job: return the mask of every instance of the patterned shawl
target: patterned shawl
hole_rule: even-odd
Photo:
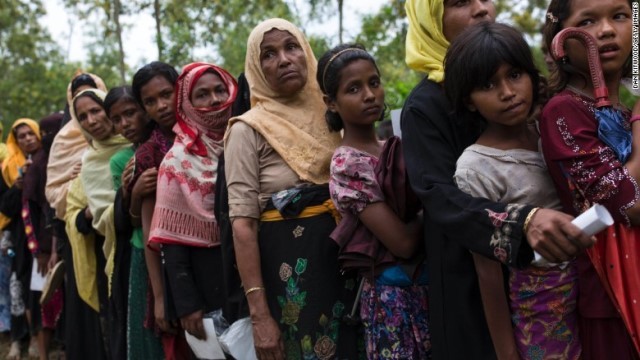
[[[209,247],[219,245],[219,233],[216,220],[213,212],[218,158],[222,151],[222,138],[231,114],[231,108],[237,93],[237,84],[234,78],[226,71],[214,65],[202,63],[192,63],[185,67],[176,84],[176,114],[177,122],[173,129],[176,134],[174,143],[162,162],[159,171],[155,206],[150,234],[150,242],[179,244],[188,246]],[[218,107],[194,108],[191,103],[190,96],[194,86],[200,77],[207,71],[214,71],[226,86],[229,96],[226,102]]]
[[[250,86],[251,110],[229,121],[229,128],[238,121],[245,122],[265,138],[289,166],[302,180],[320,184],[328,183],[330,162],[333,152],[340,142],[340,135],[329,131],[324,116],[326,109],[319,86],[315,78],[317,63],[308,41],[296,26],[283,19],[269,19],[257,25],[249,36],[245,64],[246,77]],[[305,53],[308,78],[305,86],[296,94],[284,99],[270,87],[262,71],[260,63],[260,47],[265,33],[274,29],[287,31],[297,39]]]
[[[67,206],[66,202],[67,192],[70,182],[73,178],[72,174],[75,165],[81,162],[82,156],[89,145],[82,133],[79,124],[73,118],[75,116],[72,112],[72,119],[59,131],[54,140],[50,152],[49,160],[47,166],[47,182],[45,190],[46,197],[50,204],[55,210],[57,219],[63,219]],[[107,91],[106,87],[101,79],[95,75],[89,74],[94,80],[99,89],[105,92]],[[70,83],[67,90],[67,103],[71,107],[72,96]]]

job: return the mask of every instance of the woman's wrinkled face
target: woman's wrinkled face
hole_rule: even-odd
[[[113,125],[107,116],[103,107],[91,98],[87,96],[81,96],[75,100],[74,104],[75,108],[76,116],[82,128],[89,133],[91,137],[99,141],[104,140],[112,136],[114,129]]]
[[[39,150],[41,146],[41,143],[36,134],[28,125],[23,124],[14,129],[15,135],[18,146],[22,152],[22,153],[26,155],[33,154]]]
[[[260,65],[265,78],[272,90],[282,96],[289,97],[300,91],[306,84],[308,76],[308,72],[305,53],[300,43],[292,34],[287,31],[274,29],[265,33],[263,40],[260,46]]]
[[[495,7],[492,0],[444,0],[443,27],[443,34],[448,41],[451,42],[468,27],[483,21],[487,21],[494,22],[496,13]]]
[[[219,75],[213,72],[207,71],[197,80],[192,89],[190,97],[190,100],[194,108],[202,108],[217,107],[225,103],[229,99],[229,94],[225,85]]]
[[[140,143],[142,140],[146,126],[149,120],[145,112],[133,99],[121,98],[112,105],[110,111],[110,121],[114,124],[116,132],[124,136],[126,139],[135,144]]]

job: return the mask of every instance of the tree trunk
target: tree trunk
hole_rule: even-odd
[[[120,0],[114,0],[113,13],[113,17],[116,28],[116,34],[118,43],[119,55],[119,71],[122,84],[126,83],[125,74],[126,67],[125,62],[125,55],[123,46],[122,35],[122,28],[119,19],[121,8]]]
[[[339,22],[339,41],[341,45],[343,42],[343,0],[337,0],[338,2]]]
[[[156,41],[158,53],[158,60],[161,61],[163,60],[164,46],[162,38],[161,29],[161,7],[160,0],[154,0],[154,16],[156,24]]]

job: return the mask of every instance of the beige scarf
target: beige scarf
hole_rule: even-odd
[[[75,165],[81,163],[82,156],[88,147],[88,143],[82,133],[79,125],[72,114],[72,118],[58,133],[55,138],[51,147],[47,168],[47,181],[45,189],[45,195],[47,200],[55,210],[57,219],[64,219],[67,205],[66,203],[67,193],[70,182],[74,177],[73,170]],[[99,89],[105,92],[107,91],[105,84],[100,78],[93,74],[89,74],[93,79]],[[70,83],[67,90],[67,100],[71,111],[72,103],[71,83]]]
[[[329,166],[333,152],[340,142],[340,134],[330,132],[324,118],[326,107],[322,99],[322,94],[315,78],[317,63],[308,41],[296,26],[283,19],[269,19],[255,27],[248,39],[245,65],[246,77],[250,86],[251,98],[251,110],[240,116],[230,119],[229,128],[238,121],[245,122],[264,137],[298,176],[303,180],[318,184],[328,183],[329,177]],[[284,99],[270,87],[262,71],[260,63],[260,47],[265,33],[273,29],[290,32],[299,42],[305,54],[308,74],[306,85],[296,95]]]

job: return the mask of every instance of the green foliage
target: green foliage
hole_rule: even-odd
[[[409,69],[404,62],[405,46],[405,40],[408,26],[404,6],[405,0],[393,0],[390,4],[384,5],[378,13],[363,17],[361,33],[356,37],[355,42],[360,43],[366,47],[376,60],[381,73],[386,95],[385,100],[388,106],[393,109],[402,107],[404,101],[414,86],[419,82],[421,75]]]
[[[0,0],[0,65],[3,70],[0,75],[0,120],[6,128],[15,120],[22,117],[29,117],[37,120],[52,112],[63,109],[66,99],[66,89],[68,81],[77,65],[72,63],[65,63],[56,44],[37,20],[45,14],[41,0]]]

